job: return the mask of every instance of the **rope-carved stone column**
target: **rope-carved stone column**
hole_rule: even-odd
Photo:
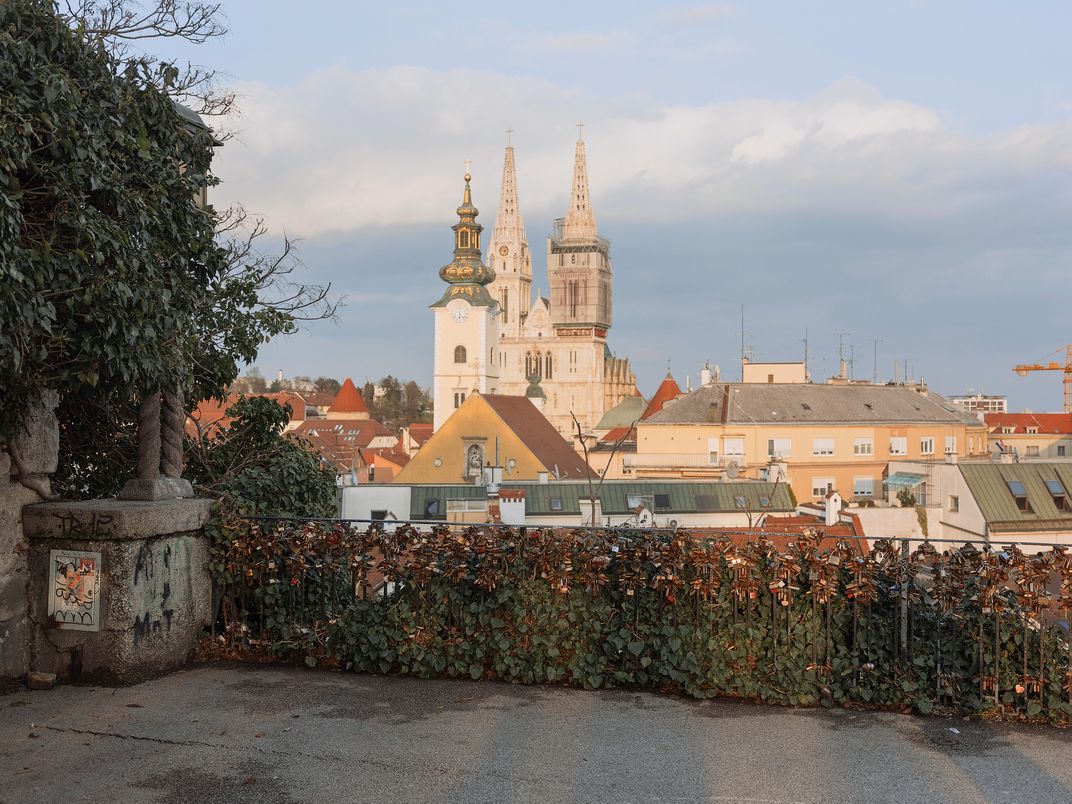
[[[182,442],[184,414],[184,403],[181,391],[170,392],[152,392],[145,395],[139,406],[137,431],[138,451],[136,477],[126,483],[119,497],[128,500],[155,500],[194,496],[191,484],[182,478]]]

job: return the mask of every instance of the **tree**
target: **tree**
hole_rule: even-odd
[[[314,384],[316,392],[320,393],[337,394],[341,388],[341,384],[337,379],[321,376],[316,379]]]
[[[225,524],[236,516],[269,515],[273,516],[314,517],[332,516],[336,509],[335,472],[324,467],[316,453],[299,439],[285,436],[285,428],[292,414],[291,408],[264,397],[242,398],[226,409],[226,414],[233,419],[225,429],[213,424],[187,439],[187,474],[201,495],[219,498],[223,508],[214,521]]]
[[[211,90],[174,65],[130,52],[126,43],[154,36],[177,36],[196,42],[216,35],[218,6],[162,0],[144,16],[127,0],[68,4],[66,17],[33,0],[0,3],[0,109],[0,284],[5,291],[0,298],[0,437],[13,429],[38,388],[60,389],[61,456],[54,486],[63,494],[113,494],[134,469],[132,430],[137,393],[164,387],[181,387],[190,405],[208,396],[222,397],[237,375],[236,365],[253,361],[261,345],[277,334],[293,331],[299,321],[333,316],[336,305],[328,299],[329,288],[304,285],[289,278],[299,265],[290,240],[276,256],[263,255],[258,247],[266,228],[237,207],[220,213],[190,202],[216,181],[209,171],[215,135],[179,112],[172,100]]]

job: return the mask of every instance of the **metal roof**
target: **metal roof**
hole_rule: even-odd
[[[960,470],[988,525],[995,530],[1020,530],[1036,528],[1043,530],[1072,530],[1072,512],[1059,509],[1055,503],[1054,496],[1047,487],[1046,481],[1059,481],[1072,505],[1072,465],[1065,463],[961,463]],[[1021,510],[1010,487],[1010,482],[1024,484],[1029,511]]]
[[[668,403],[662,410],[645,420],[644,424],[689,424],[693,423],[770,424],[781,422],[795,424],[911,424],[915,423],[984,426],[975,416],[962,410],[935,393],[903,385],[779,383],[726,383],[705,386]]]
[[[631,514],[635,509],[631,498],[642,497],[641,503],[659,513],[730,513],[742,510],[756,512],[769,511],[782,513],[795,510],[786,485],[752,481],[720,482],[665,481],[661,482],[631,481],[607,481],[600,490],[598,483],[593,484],[605,515]],[[580,499],[589,496],[588,482],[553,482],[503,483],[501,489],[524,489],[526,499],[526,514],[531,515],[580,515]],[[411,519],[445,518],[447,500],[486,499],[486,487],[457,484],[453,485],[415,485],[411,487]],[[433,500],[439,500],[438,513],[428,513],[427,504]],[[739,505],[736,498],[742,498],[743,506]]]
[[[595,430],[608,430],[620,427],[628,427],[634,422],[640,419],[648,404],[644,398],[639,396],[628,396],[605,413],[596,426]]]

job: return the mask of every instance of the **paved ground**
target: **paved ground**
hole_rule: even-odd
[[[724,702],[702,702],[637,692],[595,692],[460,681],[426,681],[264,667],[202,667],[130,688],[61,687],[47,692],[20,691],[0,697],[0,802],[150,801],[706,801],[787,802],[1072,801],[1072,733],[958,720],[857,712],[797,710]]]

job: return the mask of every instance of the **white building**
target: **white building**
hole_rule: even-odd
[[[537,377],[546,397],[544,413],[560,433],[568,436],[574,429],[571,412],[575,414],[585,432],[591,430],[607,411],[636,392],[636,381],[627,359],[614,357],[606,340],[612,324],[612,273],[609,241],[598,234],[594,212],[590,201],[585,142],[578,140],[575,150],[570,205],[566,217],[555,220],[547,245],[547,267],[550,298],[532,294],[533,275],[532,256],[520,207],[513,146],[506,147],[498,215],[487,255],[487,265],[494,277],[487,288],[500,309],[498,371],[500,393],[523,396],[533,376]]]

